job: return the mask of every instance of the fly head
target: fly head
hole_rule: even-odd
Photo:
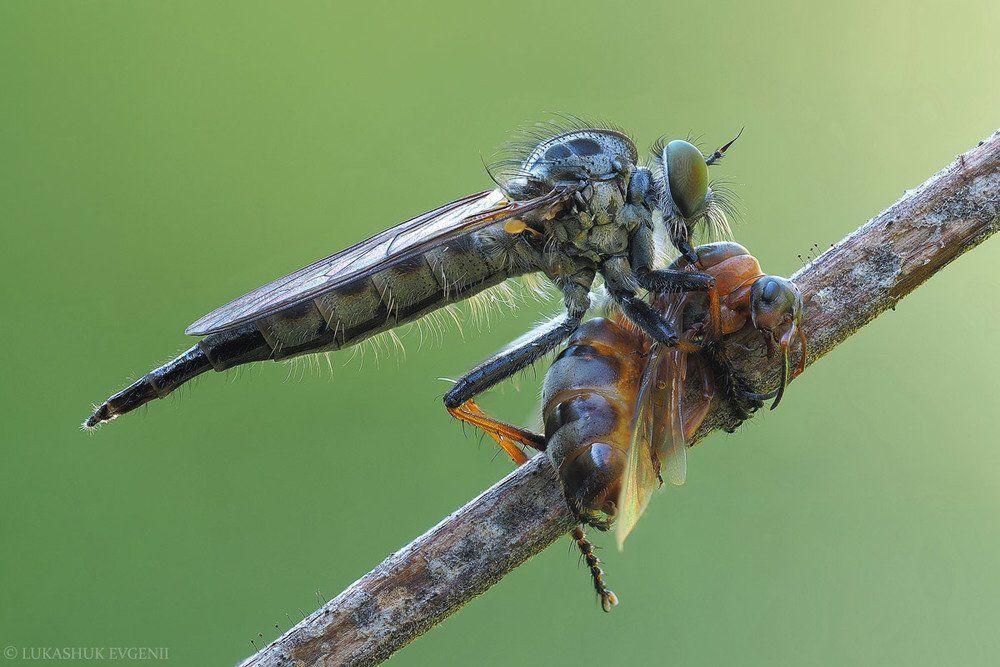
[[[775,408],[780,401],[786,385],[803,371],[807,353],[805,336],[801,328],[803,301],[801,293],[796,285],[790,280],[776,276],[763,276],[754,282],[751,288],[750,303],[750,313],[753,326],[764,335],[770,350],[776,343],[782,354],[782,372],[779,386],[771,409]],[[794,372],[790,372],[790,347],[795,336],[799,339],[801,347],[801,356],[799,364]]]
[[[735,142],[735,138],[707,157],[696,146],[685,140],[659,141],[653,146],[654,160],[657,166],[657,177],[659,194],[657,206],[662,215],[672,244],[693,264],[698,264],[698,258],[692,246],[692,236],[698,223],[702,221],[714,222],[728,232],[728,226],[716,200],[716,195],[711,186],[707,168],[722,159],[727,149]]]

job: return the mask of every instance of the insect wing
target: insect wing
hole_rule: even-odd
[[[635,413],[633,418],[632,433],[618,499],[616,523],[616,539],[619,550],[645,510],[652,492],[659,486],[659,478],[652,456],[652,443],[654,416],[652,397],[662,351],[657,343],[651,348],[636,397]]]
[[[571,196],[578,186],[557,186],[546,194],[524,201],[509,201],[499,189],[484,191],[455,201],[395,226],[357,244],[265,285],[217,309],[190,325],[185,332],[190,335],[206,335],[265,317],[318,296],[351,280],[367,277],[394,263],[404,261],[427,251],[438,245],[523,213],[552,206]]]
[[[665,439],[660,446],[661,456],[665,469],[666,480],[673,485],[683,485],[686,479],[687,467],[687,449],[684,430],[683,409],[683,390],[686,373],[686,353],[673,349],[667,353],[666,363],[661,364],[659,379],[669,387],[669,398],[664,411],[659,411],[659,417],[666,420],[665,429],[658,429],[665,432]]]
[[[675,348],[662,351],[655,372],[656,381],[650,390],[652,394],[650,401],[653,423],[652,441],[654,454],[661,462],[661,471],[670,485],[681,485],[686,481],[687,465],[687,451],[683,410],[683,394],[686,377],[688,354]],[[683,314],[686,298],[683,294],[669,294],[661,302],[664,316],[671,325],[679,330],[683,325]]]

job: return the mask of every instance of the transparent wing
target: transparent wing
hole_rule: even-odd
[[[618,500],[615,534],[619,551],[623,548],[624,542],[645,510],[652,492],[659,486],[659,477],[652,456],[652,445],[654,414],[652,402],[659,363],[663,353],[659,345],[655,343],[650,349],[636,397],[636,407],[633,419],[632,434]]]
[[[660,377],[670,388],[669,399],[665,408],[666,415],[661,414],[661,419],[665,416],[667,424],[665,441],[657,442],[660,450],[666,479],[671,485],[683,485],[686,479],[687,467],[687,448],[684,431],[683,410],[683,390],[686,371],[686,353],[673,349],[668,352],[668,358],[662,369],[670,378]]]
[[[561,185],[543,195],[524,201],[509,201],[499,189],[485,191],[462,198],[395,226],[357,244],[265,285],[217,309],[193,323],[185,330],[188,335],[205,335],[261,318],[316,297],[349,281],[369,276],[394,263],[404,261],[427,251],[440,244],[526,212],[551,206],[572,196],[578,185]]]
[[[667,482],[673,485],[681,485],[686,481],[687,465],[687,447],[683,411],[683,394],[686,377],[688,354],[675,348],[662,351],[662,357],[656,370],[656,381],[651,402],[654,423],[652,441],[653,455],[658,457],[661,463],[661,471]],[[685,294],[676,293],[665,296],[660,303],[664,317],[676,331],[682,331]]]

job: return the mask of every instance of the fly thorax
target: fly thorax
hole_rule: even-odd
[[[562,215],[546,223],[546,236],[552,243],[550,250],[563,255],[582,259],[596,266],[609,256],[622,253],[627,249],[629,235],[636,223],[636,216],[626,214],[632,206],[625,203],[621,190],[616,182],[598,181],[587,188],[584,203],[574,199],[574,205]]]
[[[586,219],[589,226],[593,227],[619,224],[620,214],[625,203],[623,194],[617,182],[613,181],[606,181],[593,184],[592,193],[587,201],[586,209],[580,214],[582,218]]]
[[[625,192],[639,158],[634,144],[626,135],[616,130],[584,127],[557,134],[538,143],[521,164],[517,181],[524,183],[524,188],[511,188],[519,193],[545,193],[557,186],[578,186],[575,196],[559,217],[545,222],[545,235],[550,251],[586,259],[597,265],[610,254],[621,253],[627,246],[627,235],[616,230],[623,224],[620,213],[625,203]]]
[[[592,178],[600,178],[636,163],[638,156],[633,142],[626,136],[618,131],[592,128],[585,128],[559,134],[540,142],[526,158],[521,169],[534,180],[550,183],[569,180]]]
[[[575,244],[581,253],[599,258],[620,254],[627,250],[629,236],[636,223],[636,217],[627,213],[631,206],[626,204],[622,191],[617,182],[608,181],[594,184],[592,195],[589,199],[586,209],[579,214],[581,221],[581,232],[575,240]]]
[[[543,269],[547,276],[557,285],[561,285],[564,280],[568,280],[580,275],[593,274],[599,266],[599,262],[587,255],[576,252],[571,252],[566,249],[556,249],[544,254],[543,261]]]

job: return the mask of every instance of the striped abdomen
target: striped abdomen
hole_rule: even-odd
[[[456,239],[411,260],[399,263],[373,275],[353,281],[306,302],[257,321],[255,325],[273,351],[271,358],[278,360],[311,352],[337,350],[352,346],[374,335],[416,320],[432,311],[465,299],[499,283],[513,274],[509,252],[501,244],[510,244],[510,237],[497,225],[473,235]]]
[[[547,372],[543,390],[543,411],[547,453],[558,471],[568,498],[582,515],[598,518],[614,515],[621,477],[632,433],[635,395],[642,373],[647,343],[641,335],[611,319],[599,318],[583,323]]]
[[[372,336],[414,321],[435,310],[470,297],[538,264],[528,255],[532,251],[503,230],[499,223],[469,236],[456,238],[412,260],[395,264],[373,275],[350,282],[317,297],[259,320],[206,336],[181,356],[148,374],[98,407],[84,425],[92,427],[130,411],[156,398],[162,398],[190,379],[209,370],[222,371],[248,362],[284,359],[308,353],[337,350],[352,346]]]

